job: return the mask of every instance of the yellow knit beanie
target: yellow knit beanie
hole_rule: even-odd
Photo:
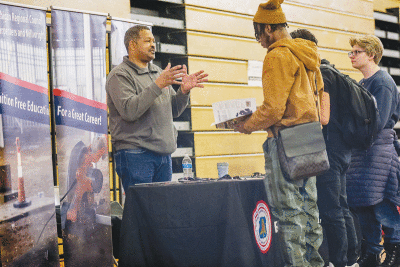
[[[266,3],[260,4],[256,13],[253,19],[253,22],[267,24],[279,24],[287,22],[286,19],[285,15],[282,10],[281,5],[282,4],[284,0],[270,0]]]

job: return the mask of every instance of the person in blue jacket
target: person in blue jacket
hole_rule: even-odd
[[[353,150],[350,167],[347,173],[347,190],[349,206],[353,208],[359,219],[363,240],[363,252],[358,262],[360,267],[391,266],[400,266],[400,215],[397,210],[396,206],[400,205],[400,162],[393,143],[396,133],[393,129],[399,118],[399,97],[396,84],[388,73],[380,69],[378,65],[382,57],[383,51],[383,45],[377,36],[368,35],[350,38],[351,51],[349,57],[353,67],[361,71],[364,77],[360,82],[376,99],[380,115],[379,133],[371,148],[367,150]],[[382,250],[381,242],[382,238],[382,229],[384,233],[384,247],[386,255],[384,261],[381,266],[380,254]]]

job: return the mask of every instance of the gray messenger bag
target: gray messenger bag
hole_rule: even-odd
[[[320,122],[316,121],[292,126],[278,131],[277,138],[277,150],[282,172],[286,179],[294,181],[321,174],[330,168],[329,162],[326,150],[325,142],[323,136]]]

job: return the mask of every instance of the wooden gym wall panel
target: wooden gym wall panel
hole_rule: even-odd
[[[194,133],[195,152],[196,156],[228,155],[239,154],[262,153],[262,143],[266,140],[267,136],[267,132],[253,132],[252,134],[248,135],[232,132],[224,131],[226,132],[210,132]]]
[[[193,56],[198,56],[217,57],[244,60],[254,60],[263,61],[267,51],[266,49],[262,48],[260,44],[254,40],[245,38],[226,36],[213,34],[193,32],[187,32],[188,55]],[[318,49],[322,58],[326,58],[339,69],[353,69],[350,60],[346,53],[352,49],[345,37],[342,40],[348,44],[343,44],[342,46],[347,48],[346,51],[342,51],[322,48]],[[210,44],[217,44],[219,45],[210,46]]]
[[[387,8],[400,8],[400,2],[395,0],[374,0],[374,10],[378,11],[383,12],[385,13]]]
[[[355,71],[347,71],[343,70],[341,71],[342,73],[347,75],[354,79],[358,82],[359,81],[363,78],[363,74],[359,71],[355,69],[352,69]]]
[[[188,31],[187,34],[187,51],[188,55],[203,56],[212,57],[227,58],[243,60],[255,60],[262,61],[266,54],[267,50],[261,47],[261,45],[254,39],[213,34]],[[217,44],[211,46],[209,44]]]
[[[192,131],[221,131],[220,129],[216,129],[216,127],[211,125],[214,123],[214,118],[213,111],[211,107],[192,107],[191,110],[191,123]],[[195,150],[196,154],[197,156],[197,152]],[[226,131],[230,131],[228,130],[223,130]]]
[[[351,61],[347,54],[350,49],[347,51],[339,51],[323,49],[319,49],[319,53],[321,57],[321,58],[325,58],[333,64],[335,64],[336,68],[343,70],[355,70],[352,66]]]
[[[196,72],[200,70],[204,70],[210,74],[208,78],[210,82],[214,82],[248,84],[247,69],[247,65],[249,64],[245,61],[227,60],[208,58],[196,57],[188,56],[188,64],[189,72],[192,73]],[[356,69],[352,68],[351,62],[347,55],[347,51],[333,51],[320,49],[319,51],[322,58],[326,58],[339,69],[344,71],[348,70],[353,71]],[[258,60],[262,62],[262,59]],[[230,96],[234,97],[233,95]]]
[[[186,29],[204,32],[217,33],[238,36],[254,38],[254,29],[252,20],[252,16],[242,15],[212,10],[201,8],[191,7],[187,6],[185,11],[186,13]]]
[[[192,57],[188,56],[188,67],[189,73],[193,73],[201,70],[205,70],[209,74],[208,79],[211,82],[240,83],[247,84],[248,80],[247,73],[247,61],[241,61],[225,60],[206,58],[196,57]]]
[[[358,33],[374,33],[374,21],[373,17],[369,17],[333,12],[326,10],[318,9],[297,5],[285,5],[284,9],[287,18],[289,22],[315,26]],[[222,34],[254,38],[254,32],[252,16],[241,15],[219,11],[187,6],[186,9],[186,29],[189,30]]]
[[[286,0],[285,3],[294,2],[292,3],[298,2],[296,3],[303,4],[323,8],[334,10],[339,12],[354,13],[358,15],[367,16],[372,16],[373,4],[373,0],[350,0],[352,1],[346,0],[294,0],[288,1]]]
[[[261,87],[256,87],[245,85],[222,84],[214,83],[206,83],[203,88],[199,88],[191,91],[191,106],[210,106],[214,103],[220,101],[229,100],[235,98],[235,99],[246,98],[256,98],[256,102],[257,106],[261,105],[263,100],[263,91]]]
[[[256,12],[258,8],[259,4],[263,1],[257,0],[234,0],[226,1],[206,0],[185,0],[185,4],[187,5],[191,5],[208,8],[220,10],[236,13],[251,15],[253,16]]]
[[[371,16],[372,14],[372,6],[374,1],[370,0],[301,0],[286,0],[283,6],[286,4],[293,3],[298,3],[313,6],[332,9],[341,12],[346,12],[360,14],[358,15]],[[234,0],[226,1],[204,0],[185,0],[185,4],[208,8],[221,10],[236,13],[251,15],[253,16],[256,12],[258,8],[259,4],[267,1],[253,0]],[[375,2],[384,1],[388,2],[391,0],[375,0]]]
[[[293,24],[289,23],[288,33],[289,33],[301,28],[308,30],[314,34],[318,41],[318,46],[321,48],[328,48],[348,51],[352,49],[349,43],[349,39],[357,34],[341,31],[328,29],[304,25],[297,24]]]
[[[218,178],[217,163],[220,162],[229,162],[229,175],[234,176],[248,176],[254,173],[254,172],[265,173],[265,162],[263,154],[258,155],[243,155],[220,157],[196,157],[196,176],[204,178]]]
[[[330,10],[318,9],[296,5],[291,5],[287,4],[282,7],[284,11],[289,22],[294,22],[309,25],[311,25],[340,30],[361,33],[373,33],[375,28],[373,16],[367,17],[363,16],[353,15],[349,13],[344,14],[339,12],[333,12]]]

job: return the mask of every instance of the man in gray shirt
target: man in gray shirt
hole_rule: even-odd
[[[188,104],[190,90],[195,87],[203,87],[202,83],[207,81],[205,71],[200,71],[190,75],[187,74],[187,69],[185,65],[179,65],[171,67],[170,62],[164,70],[151,63],[155,56],[155,39],[150,29],[144,26],[133,26],[126,32],[124,41],[129,56],[125,56],[121,64],[112,69],[107,78],[106,86],[107,96],[107,103],[109,110],[109,121],[112,143],[116,151],[114,158],[116,165],[116,170],[126,191],[131,184],[170,181],[172,176],[172,164],[171,155],[176,149],[177,131],[173,124],[173,118],[180,116]],[[176,93],[171,84],[177,84],[181,85]],[[179,82],[177,78],[183,78]]]

